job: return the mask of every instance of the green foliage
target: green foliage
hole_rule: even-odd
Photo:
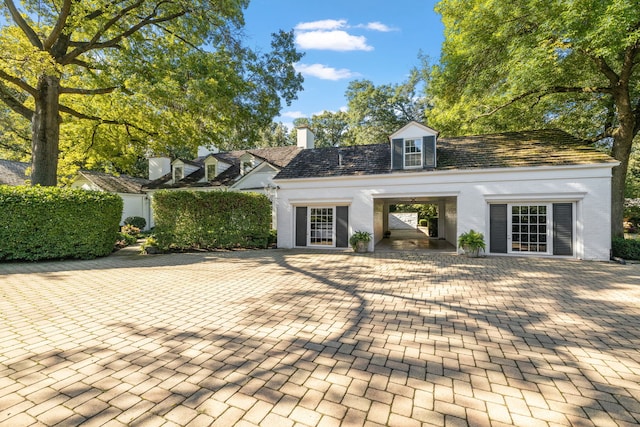
[[[0,215],[3,219],[0,228],[0,260],[23,260],[32,261],[50,259],[73,258],[87,259],[107,255],[112,252],[117,238],[123,203],[120,197],[111,193],[49,187],[18,187],[0,186]]]
[[[427,219],[433,218],[438,216],[438,206],[434,204],[398,204],[396,205],[391,205],[390,210],[392,212],[417,212],[419,219]]]
[[[315,146],[316,148],[352,145],[350,137],[350,126],[348,120],[348,113],[341,111],[335,112],[325,111],[321,113],[313,115],[311,119],[305,118],[294,119],[294,126],[306,125],[314,132],[315,138]]]
[[[627,260],[640,260],[640,239],[636,239],[614,238],[612,242],[612,252],[613,256],[621,258]]]
[[[427,226],[429,221],[427,220],[429,219],[419,219],[419,226],[425,227]]]
[[[142,244],[141,247],[141,253],[146,254],[156,253],[160,252],[160,251],[158,247],[158,243],[155,237],[155,235],[149,235]]]
[[[160,249],[176,249],[181,250],[198,249],[266,247],[269,241],[271,217],[271,204],[267,197],[261,194],[220,191],[204,192],[163,190],[155,193],[153,199],[153,206],[155,217],[155,235]]]
[[[146,227],[146,222],[145,218],[137,216],[131,216],[126,218],[125,217],[124,224],[127,225],[131,225],[139,229],[138,232]]]
[[[640,227],[640,197],[635,199],[625,199],[624,212],[624,223],[626,232],[637,232]]]
[[[126,224],[121,228],[120,232],[134,237],[139,235],[140,233],[140,229],[130,224]]]
[[[389,135],[396,131],[411,121],[426,123],[426,113],[431,107],[428,96],[418,96],[419,90],[428,85],[429,73],[414,68],[406,81],[399,84],[391,84],[376,86],[369,80],[352,81],[349,85],[345,94],[348,102],[349,141],[355,145],[386,142]],[[422,70],[428,69],[427,61],[422,57]]]
[[[640,150],[638,147],[634,147],[630,155],[628,171],[625,184],[625,198],[636,198],[640,199]]]
[[[358,242],[362,242],[367,243],[372,239],[372,235],[370,232],[364,231],[356,231],[350,236],[349,241],[350,244],[354,250],[356,249]]]
[[[622,235],[624,193],[629,154],[640,130],[640,72],[638,67],[640,56],[640,9],[637,2],[617,0],[594,0],[542,2],[538,0],[507,1],[483,0],[441,0],[436,6],[445,27],[445,41],[442,47],[441,64],[433,69],[431,89],[435,108],[430,112],[431,125],[445,135],[474,134],[538,128],[559,128],[584,139],[607,142],[612,156],[621,163],[612,172],[612,233],[617,236]]]
[[[86,0],[60,2],[51,0],[1,2],[0,40],[3,50],[0,63],[0,146],[13,153],[10,158],[38,155],[42,150],[31,151],[31,124],[36,100],[44,100],[38,82],[44,75],[60,82],[60,109],[57,111],[57,93],[50,88],[50,116],[61,114],[60,129],[60,137],[47,141],[60,149],[59,175],[72,175],[78,167],[138,175],[147,149],[163,154],[173,152],[185,146],[192,150],[205,143],[215,143],[219,148],[229,149],[256,139],[259,131],[278,115],[284,102],[288,105],[302,88],[302,77],[293,66],[303,55],[296,51],[293,32],[278,31],[272,35],[271,48],[261,53],[244,45],[243,14],[249,0],[196,0],[187,2]],[[41,134],[56,135],[48,131]]]
[[[485,250],[486,246],[484,239],[484,235],[472,229],[469,231],[461,234],[458,239],[458,245],[466,251],[475,252],[479,251],[480,249]]]
[[[117,241],[118,239],[119,246],[126,246],[134,244],[137,242],[137,236],[124,232],[119,232]]]

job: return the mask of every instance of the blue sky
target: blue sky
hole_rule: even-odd
[[[285,106],[278,121],[289,123],[296,117],[309,117],[325,110],[336,111],[346,106],[345,91],[350,81],[358,79],[372,80],[376,85],[403,82],[412,67],[419,65],[418,55],[421,51],[430,57],[432,62],[438,62],[443,36],[443,28],[439,16],[433,10],[436,0],[325,0],[321,1],[299,0],[252,0],[245,14],[247,45],[265,50],[269,48],[270,34],[280,29],[295,30],[297,49],[306,54],[295,67],[305,76],[304,89],[290,107]]]

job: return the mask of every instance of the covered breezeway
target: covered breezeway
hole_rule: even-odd
[[[423,196],[404,195],[393,197],[388,196],[382,197],[374,197],[374,238],[376,251],[411,250],[417,250],[447,252],[455,252],[457,247],[456,243],[457,237],[457,196],[453,195]],[[437,233],[429,233],[425,227],[418,226],[395,229],[390,218],[390,208],[395,205],[410,205],[436,205],[438,210],[437,227]]]

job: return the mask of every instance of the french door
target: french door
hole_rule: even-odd
[[[545,254],[550,253],[551,229],[551,206],[548,204],[513,204],[508,206],[509,213],[508,236],[510,243],[508,247],[510,253],[538,253]]]
[[[335,246],[335,216],[334,207],[309,207],[309,240],[308,244],[311,246]]]

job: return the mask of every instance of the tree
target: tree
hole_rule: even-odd
[[[347,113],[340,111],[336,112],[324,111],[323,112],[312,116],[311,119],[305,118],[299,118],[294,120],[294,126],[297,127],[304,125],[308,126],[314,133],[315,138],[314,146],[317,148],[350,145],[350,132]]]
[[[243,23],[242,12],[249,0],[126,0],[119,2],[108,0],[24,0],[19,4],[6,0],[2,9],[5,15],[0,32],[3,54],[0,58],[0,100],[17,115],[31,123],[32,184],[55,185],[59,153],[71,154],[69,162],[103,161],[114,153],[137,158],[149,148],[155,151],[168,151],[171,147],[209,143],[220,145],[244,144],[279,113],[282,99],[289,103],[301,88],[302,78],[291,65],[302,57],[294,48],[293,34],[282,32],[274,35],[271,52],[260,54],[242,46],[240,29]]]
[[[346,97],[348,101],[348,114],[351,131],[350,136],[354,144],[370,144],[385,141],[388,136],[411,121],[426,123],[426,111],[430,109],[429,97],[419,95],[420,86],[427,84],[428,74],[416,69],[411,70],[409,78],[404,83],[375,86],[370,80],[357,80],[350,83],[346,92]],[[422,71],[427,68],[424,57]]]
[[[640,9],[635,2],[616,0],[599,0],[498,2],[487,0],[443,0],[436,6],[445,26],[445,40],[442,50],[441,64],[435,68],[431,87],[435,107],[431,114],[432,124],[445,134],[456,134],[512,130],[540,127],[556,127],[592,141],[609,141],[612,155],[621,165],[613,169],[612,190],[612,234],[621,237],[625,181],[631,148],[640,128],[640,74],[638,70],[640,59]]]
[[[292,145],[296,145],[296,140],[295,131],[291,131],[282,123],[277,123],[273,122],[261,130],[257,142],[251,146],[246,147],[244,148],[265,147],[276,147]]]
[[[629,167],[626,179],[625,198],[632,198],[636,199],[640,198],[640,150],[638,147],[634,147],[631,153],[630,158]]]

